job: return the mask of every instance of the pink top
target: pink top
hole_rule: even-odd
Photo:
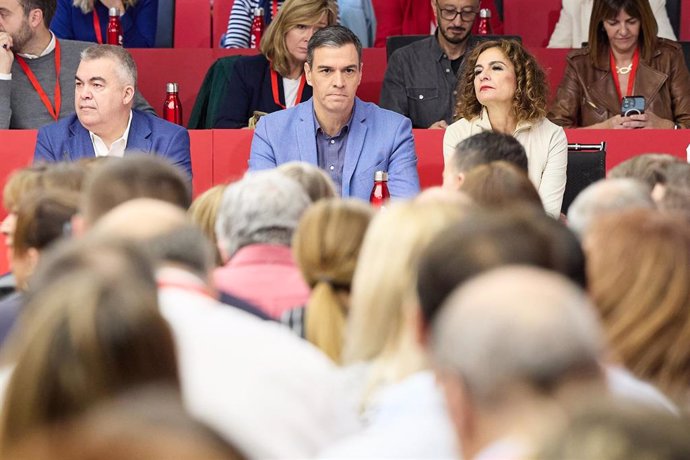
[[[279,319],[284,311],[299,306],[305,305],[311,292],[294,262],[290,248],[285,246],[265,244],[255,244],[240,248],[225,266],[216,269],[213,275],[214,285],[218,289],[246,300],[252,303],[273,318]]]

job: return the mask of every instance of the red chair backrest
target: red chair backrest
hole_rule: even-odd
[[[550,36],[553,31],[560,14],[561,4],[561,0],[512,0],[504,3],[504,33],[508,35],[521,35],[523,44],[528,47],[545,47],[548,43]]]
[[[212,41],[213,39],[212,47],[218,47],[220,42],[221,37],[226,33],[229,16],[234,0],[214,0],[212,15],[213,16],[212,23]]]

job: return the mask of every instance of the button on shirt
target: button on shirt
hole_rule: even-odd
[[[94,149],[96,157],[101,157],[105,156],[118,157],[123,158],[126,147],[132,119],[132,113],[130,110],[129,120],[126,129],[121,137],[113,142],[109,150],[105,143],[98,135],[97,135],[89,131],[89,133]]]
[[[352,115],[346,125],[334,136],[330,136],[322,130],[315,115],[314,116],[318,166],[326,171],[333,181],[339,194],[342,194],[342,180],[347,141],[352,120]]]

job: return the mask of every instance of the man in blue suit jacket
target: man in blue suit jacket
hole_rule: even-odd
[[[84,50],[76,75],[75,104],[76,114],[39,129],[33,162],[51,162],[68,161],[97,156],[123,156],[126,151],[155,154],[165,158],[185,172],[191,180],[190,139],[186,129],[158,118],[153,115],[132,109],[133,98],[136,85],[136,66],[130,54],[124,48],[108,45],[95,45]]]
[[[250,170],[268,169],[289,161],[305,161],[323,168],[335,182],[343,197],[356,197],[367,201],[373,187],[375,171],[388,171],[388,186],[392,197],[403,198],[413,196],[419,192],[419,181],[416,166],[417,162],[410,120],[396,113],[382,109],[374,104],[362,102],[354,96],[361,79],[361,45],[357,37],[347,28],[340,26],[329,26],[315,33],[308,44],[305,71],[308,83],[313,87],[313,98],[290,109],[277,112],[262,117],[254,133],[249,162]]]

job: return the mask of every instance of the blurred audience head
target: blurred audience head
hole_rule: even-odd
[[[162,234],[172,229],[177,228],[188,223],[189,219],[184,210],[177,205],[156,199],[148,198],[135,198],[118,205],[102,216],[89,232],[95,235],[127,239],[139,241]]]
[[[216,222],[216,233],[220,249],[226,259],[230,258],[240,249],[251,244],[268,244],[290,246],[292,237],[301,216],[311,202],[307,194],[298,182],[275,170],[251,172],[242,179],[229,185],[223,195]]]
[[[338,196],[333,182],[326,172],[322,169],[314,165],[304,162],[299,162],[295,161],[281,164],[277,167],[278,171],[295,180],[301,184],[309,196],[312,202],[316,202],[320,199],[329,198],[334,198]]]
[[[6,449],[37,428],[80,414],[95,404],[126,390],[148,383],[162,382],[178,386],[178,374],[172,334],[158,310],[157,291],[151,264],[139,248],[120,242],[92,241],[66,243],[47,254],[30,286],[29,299],[25,312],[11,338],[9,355],[14,367],[8,386],[0,426],[1,448]]]
[[[215,248],[202,230],[193,224],[187,223],[150,237],[144,241],[147,249],[159,266],[170,265],[193,273],[210,285],[211,272],[215,267]]]
[[[659,209],[666,212],[678,214],[684,216],[689,223],[690,221],[690,164],[678,162],[670,165],[666,171],[666,181],[659,192],[657,201]]]
[[[239,451],[206,426],[193,418],[185,412],[178,389],[163,385],[151,385],[129,391],[98,404],[81,415],[36,431],[19,442],[5,458],[12,459],[53,460],[83,460],[168,459],[241,460],[245,458]]]
[[[431,345],[434,364],[462,450],[463,458],[477,458],[485,448],[497,441],[509,439],[517,444],[512,446],[516,452],[503,452],[506,458],[522,458],[529,450],[535,434],[539,434],[570,406],[577,403],[571,397],[603,391],[603,377],[598,364],[603,352],[603,339],[595,312],[584,291],[560,275],[533,267],[514,266],[496,269],[477,276],[453,292],[444,304],[432,328]]]
[[[21,200],[16,213],[16,226],[13,240],[11,265],[12,271],[15,276],[18,289],[25,290],[27,286],[27,281],[35,269],[42,253],[55,242],[63,237],[69,237],[71,219],[77,213],[79,196],[76,192],[40,190],[27,195]]]
[[[678,157],[668,154],[649,153],[635,156],[626,160],[609,170],[607,177],[611,179],[622,178],[627,178],[636,179],[646,184],[651,192],[657,184],[665,184],[666,180],[666,169],[671,165],[682,162]]]
[[[687,399],[690,379],[690,348],[686,345],[690,341],[690,227],[683,218],[648,209],[640,209],[600,217],[590,228],[583,243],[586,252],[590,294],[601,315],[614,357],[638,377],[653,382],[670,396]]]
[[[417,349],[416,338],[412,332],[416,327],[417,315],[417,301],[414,289],[418,262],[421,252],[443,229],[465,217],[469,212],[454,203],[424,203],[407,202],[395,203],[379,214],[372,220],[364,240],[354,276],[349,320],[344,357],[346,363],[384,359],[401,359],[406,362],[400,365],[410,372],[418,370],[426,365],[422,351]],[[385,378],[372,374],[369,384],[371,390],[385,382]],[[406,348],[407,353],[398,353],[400,347]]]
[[[581,287],[585,287],[585,259],[578,240],[573,233],[557,221],[530,206],[507,211],[477,213],[471,218],[454,225],[439,233],[421,254],[417,282],[417,291],[425,326],[430,326],[436,317],[443,302],[453,290],[471,278],[490,269],[512,264],[527,265],[548,269],[562,274]]]
[[[309,208],[302,217],[293,238],[293,251],[296,262],[305,280],[312,290],[306,306],[305,338],[318,347],[335,362],[340,362],[352,280],[365,233],[373,214],[372,209],[363,202],[352,200],[329,199],[319,201]]]
[[[525,172],[511,163],[504,161],[495,161],[490,163],[474,167],[465,174],[460,190],[473,199],[476,204],[487,209],[506,209],[519,205],[532,206],[536,209],[543,209],[542,201],[536,189]]]
[[[85,225],[89,227],[93,226],[99,218],[118,205],[134,198],[151,198],[169,202],[185,210],[191,205],[191,196],[187,180],[182,172],[162,158],[149,155],[130,155],[118,160],[106,162],[97,168],[87,179],[82,196],[82,213]]]
[[[631,209],[644,208],[649,209],[656,208],[646,185],[635,179],[623,179],[607,179],[598,181],[585,188],[575,199],[570,206],[568,212],[568,225],[578,236],[583,237],[594,221],[604,215]]]
[[[215,257],[215,264],[218,266],[222,265],[222,260],[219,252],[217,248],[217,241],[215,229],[218,211],[222,200],[223,194],[227,185],[221,184],[210,188],[200,195],[192,202],[188,212],[191,221],[198,225],[214,245]]]
[[[486,131],[469,137],[458,144],[450,158],[445,159],[443,178],[443,187],[451,189],[459,189],[467,172],[477,166],[490,163],[494,161],[503,161],[511,163],[526,173],[528,169],[528,161],[524,147],[512,136],[491,131]]]
[[[690,426],[686,420],[674,414],[657,412],[646,407],[637,407],[628,403],[624,404],[603,403],[600,401],[580,411],[564,426],[546,438],[534,457],[540,460],[557,460],[578,458],[604,460],[673,460],[690,458]]]

